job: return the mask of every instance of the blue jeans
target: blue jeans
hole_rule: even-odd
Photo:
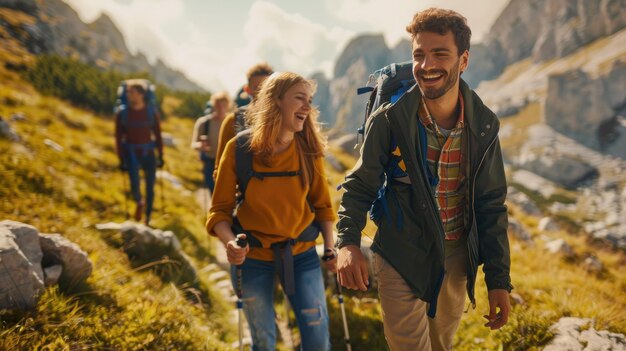
[[[216,161],[215,158],[211,158],[207,156],[203,153],[201,153],[201,159],[203,163],[203,169],[204,183],[207,188],[213,193],[215,184],[213,177],[213,173],[215,166]]]
[[[314,248],[294,256],[295,286],[295,293],[288,298],[296,317],[301,336],[301,351],[323,351],[330,350],[330,338],[328,326],[328,315],[326,303],[324,286],[320,264],[320,260]],[[273,306],[274,296],[274,279],[276,274],[274,262],[258,260],[247,258],[241,267],[242,273],[244,312],[249,324],[253,342],[252,351],[276,350],[276,345],[275,311]],[[234,288],[236,288],[236,267],[231,265],[231,276]]]
[[[141,201],[140,180],[139,170],[143,168],[145,179],[146,203],[146,218],[149,219],[153,208],[154,196],[154,188],[156,180],[156,158],[153,151],[137,154],[131,151],[132,152],[127,153],[128,169],[131,191],[134,201],[138,203]]]

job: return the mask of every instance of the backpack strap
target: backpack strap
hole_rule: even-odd
[[[244,201],[248,184],[252,177],[262,180],[267,177],[286,177],[301,176],[301,170],[295,171],[271,172],[258,172],[253,169],[253,153],[249,146],[249,141],[251,130],[249,129],[237,134],[236,139],[236,151],[235,155],[236,159],[236,173],[240,195],[238,199],[238,206]]]

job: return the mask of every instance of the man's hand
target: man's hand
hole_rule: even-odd
[[[509,313],[511,308],[510,303],[509,296],[509,292],[503,289],[494,289],[488,292],[488,297],[490,309],[489,314],[484,316],[488,321],[484,326],[488,327],[492,330],[496,330],[501,328],[503,326],[508,322]],[[496,310],[499,308],[499,311]]]
[[[158,168],[162,168],[164,166],[164,162],[163,157],[162,155],[159,155],[156,161],[156,167]]]
[[[356,290],[367,291],[369,283],[368,276],[368,269],[366,261],[359,247],[355,245],[349,245],[342,247],[339,251],[337,261],[337,268],[339,283],[346,288]]]
[[[231,240],[226,243],[227,258],[229,262],[233,265],[238,265],[242,264],[245,260],[246,255],[249,251],[249,244],[242,248],[237,243],[237,238]],[[243,239],[245,239],[245,235],[244,233]]]

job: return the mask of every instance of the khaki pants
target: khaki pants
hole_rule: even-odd
[[[446,271],[439,296],[435,320],[428,318],[427,313],[429,304],[415,297],[410,288],[394,268],[390,265],[378,254],[374,254],[374,270],[377,275],[379,296],[381,302],[385,336],[389,346],[394,351],[440,351],[452,349],[453,338],[462,317],[465,302],[467,277],[466,273],[468,258],[467,250],[463,244],[450,250],[446,249],[445,267]]]

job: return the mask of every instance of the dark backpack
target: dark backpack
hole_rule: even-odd
[[[401,98],[409,89],[415,85],[415,81],[412,70],[412,61],[398,63],[393,63],[374,72],[369,77],[367,86],[358,89],[356,94],[361,95],[369,92],[370,94],[365,110],[365,115],[363,123],[356,132],[361,135],[363,141],[365,136],[365,128],[373,112],[383,105],[387,103],[393,104]],[[391,217],[387,200],[386,193],[390,191],[389,182],[398,172],[402,172],[399,165],[402,160],[401,156],[391,154],[397,147],[397,142],[392,134],[389,149],[391,157],[385,168],[385,173],[386,181],[378,191],[377,197],[373,202],[370,209],[370,218],[378,225],[383,215],[391,222]],[[419,128],[421,136],[422,146],[423,150],[426,146],[426,139],[425,130],[420,123]],[[396,225],[399,230],[403,227],[403,213],[399,212]],[[391,199],[396,199],[392,192]]]
[[[240,107],[235,111],[234,130],[236,135],[248,129],[248,126],[246,122],[246,116],[249,104],[244,106]]]
[[[123,128],[127,128],[128,126],[136,128],[153,128],[155,124],[157,107],[156,99],[155,86],[149,80],[143,79],[134,79],[132,80],[126,80],[121,82],[117,90],[117,97],[114,109],[114,113],[119,115],[120,119],[120,123]],[[127,94],[128,86],[135,83],[138,83],[144,86],[146,91],[144,98],[148,114],[148,120],[142,122],[134,121],[133,123],[129,122],[128,101]]]

